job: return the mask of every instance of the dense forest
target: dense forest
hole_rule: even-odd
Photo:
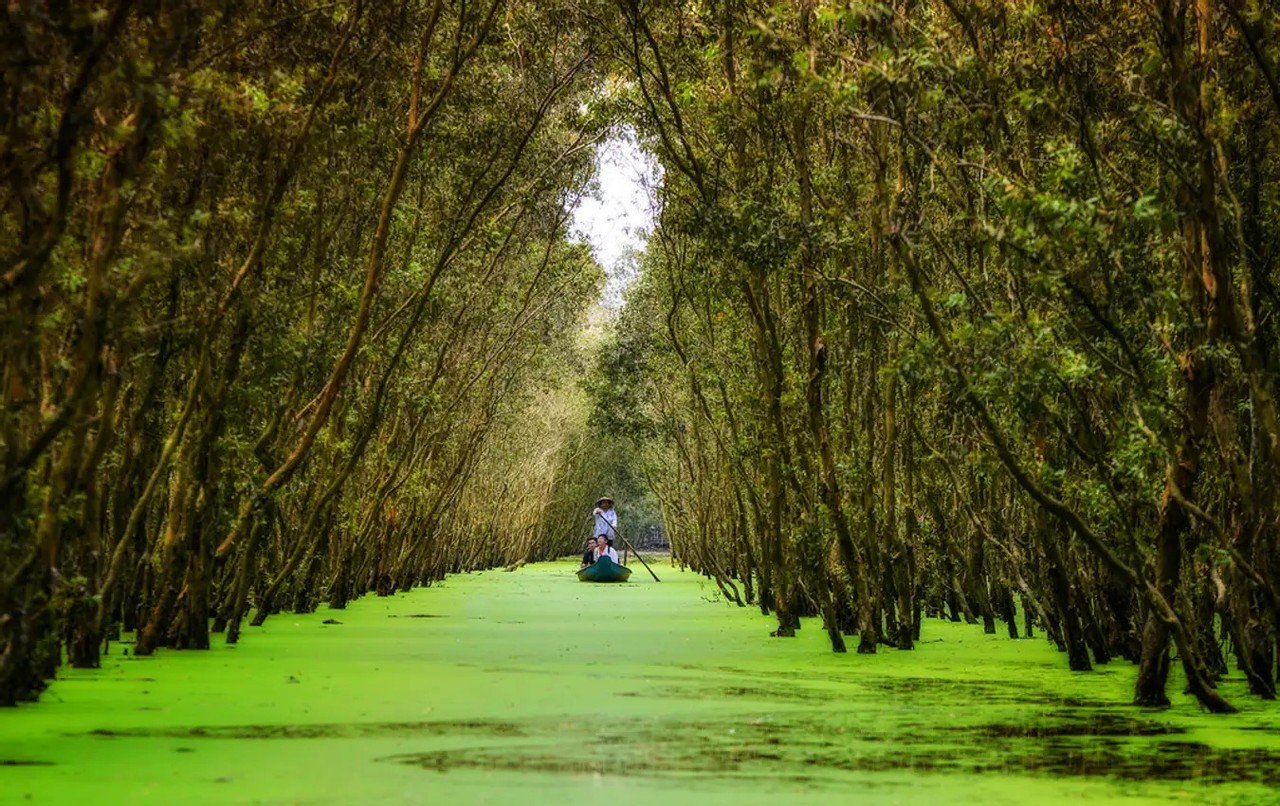
[[[1076,671],[1121,657],[1139,664],[1135,702],[1165,704],[1172,644],[1190,690],[1208,709],[1230,711],[1214,682],[1232,664],[1243,670],[1255,695],[1274,699],[1280,590],[1277,535],[1280,429],[1276,400],[1276,230],[1280,93],[1276,8],[1250,2],[940,2],[882,4],[721,4],[704,12],[628,10],[632,76],[667,172],[662,221],[649,246],[645,276],[623,316],[614,360],[633,381],[601,404],[615,426],[644,440],[677,555],[718,577],[728,595],[776,613],[778,636],[792,634],[801,615],[819,614],[837,653],[855,633],[859,652],[911,648],[926,614],[1020,628],[1014,611],[1052,636]]]
[[[525,560],[551,550],[546,535],[566,533],[565,468],[583,449],[572,383],[583,299],[593,298],[602,276],[585,247],[566,242],[567,199],[589,180],[593,148],[605,130],[582,102],[594,85],[592,51],[572,4],[434,3],[120,3],[95,12],[32,3],[6,10],[4,119],[3,544],[0,548],[0,701],[34,697],[60,661],[94,667],[105,640],[136,630],[138,655],[163,647],[206,648],[213,630],[232,640],[282,608],[301,611],[436,580],[450,571]]]
[[[625,467],[656,498],[675,559],[712,577],[727,600],[775,615],[778,638],[817,617],[836,651],[911,650],[931,615],[1052,639],[1073,671],[1123,659],[1137,664],[1136,704],[1167,705],[1171,667],[1206,709],[1232,711],[1216,680],[1238,667],[1256,696],[1274,699],[1280,646],[1280,430],[1276,270],[1280,116],[1280,11],[1262,0],[777,2],[524,2],[154,3],[117,0],[94,10],[16,3],[5,10],[2,175],[0,703],[35,698],[61,662],[94,667],[106,642],[136,632],[135,653],[208,647],[212,630],[235,642],[244,622],[436,581],[448,573],[558,556],[579,544],[589,501]],[[572,200],[589,187],[595,145],[630,125],[663,166],[659,216],[636,284],[601,345],[583,337],[603,272],[566,230]]]

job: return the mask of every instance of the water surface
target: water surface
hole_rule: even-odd
[[[1173,708],[1157,712],[1128,707],[1134,668],[1122,662],[1075,674],[1047,642],[984,635],[979,627],[928,620],[918,650],[865,656],[829,654],[819,623],[809,621],[796,639],[770,639],[771,619],[721,603],[712,583],[660,566],[661,585],[636,572],[629,585],[580,585],[567,562],[452,577],[439,585],[386,598],[366,597],[342,611],[276,616],[229,648],[217,636],[210,652],[163,651],[151,658],[127,657],[116,644],[99,671],[64,670],[40,703],[0,712],[0,800],[54,803],[113,802],[325,803],[334,802],[777,803],[802,798],[809,802],[920,803],[1170,802],[1280,803],[1280,708],[1246,696],[1238,673],[1222,687],[1243,713],[1227,717],[1207,715],[1173,683]]]

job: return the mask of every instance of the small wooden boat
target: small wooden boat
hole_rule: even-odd
[[[577,571],[578,581],[603,583],[626,582],[632,573],[629,568],[615,563],[607,557],[602,557],[592,565]]]

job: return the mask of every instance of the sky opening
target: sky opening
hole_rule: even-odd
[[[647,238],[653,229],[657,214],[657,194],[662,172],[656,157],[641,146],[632,128],[623,127],[599,145],[596,155],[595,176],[591,186],[573,205],[570,232],[571,239],[589,244],[595,258],[605,270],[607,278],[601,302],[606,309],[616,311],[624,305],[626,291],[638,275]]]

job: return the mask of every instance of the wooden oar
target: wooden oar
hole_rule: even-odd
[[[651,575],[657,583],[661,581],[660,580],[630,541],[618,531],[614,525],[609,523],[605,518],[605,522],[617,537],[629,548],[632,553],[635,553],[637,558]],[[593,521],[595,516],[593,515]]]

